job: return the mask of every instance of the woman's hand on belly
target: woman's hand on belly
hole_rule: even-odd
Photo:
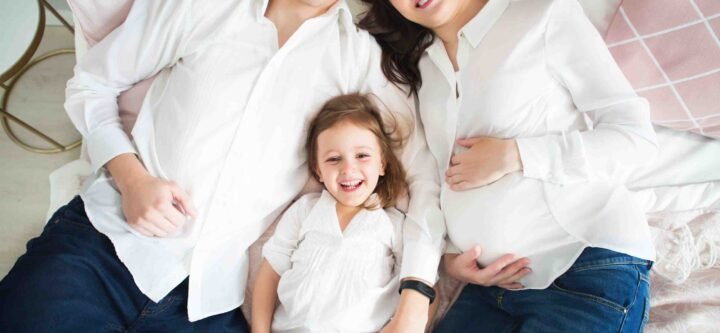
[[[481,253],[481,249],[478,245],[461,254],[444,254],[443,259],[444,267],[447,273],[454,278],[465,282],[485,286],[497,286],[507,289],[518,289],[523,287],[518,280],[531,272],[531,270],[528,266],[530,262],[527,258],[516,258],[515,255],[509,254],[504,255],[486,267],[482,268],[478,265],[477,260]]]
[[[460,191],[474,188],[486,185],[496,181],[509,173],[522,170],[522,163],[517,145],[514,139],[507,140],[487,137],[474,137],[476,138],[460,139],[456,142],[461,146],[468,148],[469,150],[463,153],[452,156],[451,161],[451,167],[447,170],[445,180],[453,191]]]

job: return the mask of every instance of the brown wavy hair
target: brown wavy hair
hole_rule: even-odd
[[[404,145],[406,137],[395,117],[389,112],[387,121],[383,117],[377,107],[373,104],[368,95],[354,94],[348,94],[333,98],[326,103],[311,122],[308,129],[306,143],[307,158],[309,171],[316,179],[320,181],[318,173],[319,167],[318,162],[317,139],[322,132],[344,121],[348,121],[355,125],[371,131],[377,139],[385,166],[385,175],[380,177],[374,192],[378,197],[380,206],[384,208],[394,206],[398,197],[406,193],[408,186],[406,182],[406,174],[400,161],[393,151],[399,149]],[[367,208],[373,208],[377,203],[367,203]]]
[[[390,4],[389,0],[362,0],[369,8],[357,25],[373,35],[382,49],[381,67],[384,74],[390,81],[399,86],[406,85],[411,88],[407,95],[417,94],[418,90],[422,84],[422,79],[419,68],[419,62],[423,53],[434,41],[435,37],[431,30],[406,19]]]

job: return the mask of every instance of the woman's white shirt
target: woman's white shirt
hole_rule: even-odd
[[[280,303],[275,313],[272,325],[272,332],[378,332],[390,320],[399,299],[399,265],[402,253],[402,230],[403,214],[395,209],[363,209],[356,214],[344,230],[340,229],[336,209],[336,200],[326,191],[304,195],[285,212],[274,233],[263,248],[263,256],[281,277],[278,287],[278,298]]]
[[[430,149],[438,162],[439,179],[443,179],[452,155],[467,151],[455,143],[456,139],[484,136],[517,140],[524,171],[507,175],[493,184],[462,192],[454,192],[444,183],[441,192],[441,206],[446,218],[450,252],[464,251],[477,244],[483,249],[479,262],[485,266],[506,252],[529,257],[533,271],[519,282],[530,288],[545,288],[571,265],[586,246],[601,247],[647,259],[654,259],[654,251],[642,207],[634,202],[623,184],[623,175],[652,158],[656,150],[655,135],[650,122],[647,102],[637,96],[615,63],[598,33],[586,17],[576,0],[491,0],[459,33],[458,62],[460,71],[454,70],[441,41],[437,37],[420,61],[423,84],[419,91],[419,111]]]

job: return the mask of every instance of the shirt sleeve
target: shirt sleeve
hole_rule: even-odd
[[[263,256],[279,276],[291,268],[291,259],[292,255],[299,245],[302,222],[307,216],[310,204],[309,195],[306,195],[297,200],[293,205],[288,208],[281,218],[273,234],[263,247],[262,252]]]
[[[393,234],[391,247],[395,261],[393,270],[394,274],[399,275],[400,271],[403,254],[403,227],[405,216],[402,212],[395,208],[387,208],[386,211],[389,218],[393,225]]]
[[[379,107],[393,113],[398,121],[409,135],[402,150],[397,153],[406,171],[409,188],[409,203],[403,228],[403,253],[400,279],[411,278],[420,279],[432,285],[436,282],[438,266],[444,247],[445,225],[439,202],[440,186],[436,164],[425,141],[424,130],[416,110],[414,97],[409,97],[406,92],[388,81],[382,73],[380,65],[381,50],[373,39],[369,49],[369,62],[364,68],[366,90],[377,96],[380,101]]]
[[[423,126],[417,114],[413,118],[414,127],[410,137],[401,154],[401,160],[406,169],[409,188],[409,204],[403,230],[404,237],[403,242],[404,253],[401,274],[401,279],[412,277],[420,279],[432,285],[436,282],[438,266],[443,251],[446,231],[444,216],[440,209],[440,185],[438,177],[437,165],[426,144]]]
[[[585,113],[592,122],[592,129],[585,131],[571,131],[537,137],[521,138],[517,141],[525,176],[559,184],[567,184],[619,177],[653,158],[657,150],[656,137],[650,121],[648,102],[636,94],[615,62],[602,39],[585,15],[577,0],[554,0],[545,33],[545,43],[547,67],[556,80],[568,90],[578,111]]]
[[[115,156],[126,153],[137,153],[128,135],[123,131],[119,115],[117,100],[118,95],[136,83],[155,74],[164,68],[172,66],[180,57],[186,38],[189,0],[176,1],[135,1],[124,23],[91,48],[75,67],[73,77],[67,82],[65,108],[70,119],[84,138],[93,170],[97,171]]]

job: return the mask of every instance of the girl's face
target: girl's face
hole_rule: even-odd
[[[460,12],[466,5],[467,1],[476,1],[474,0],[390,0],[391,4],[397,9],[399,13],[409,20],[432,30],[435,30],[449,24]]]
[[[343,121],[320,133],[317,140],[318,176],[325,187],[341,205],[352,207],[360,207],[374,191],[380,176],[384,175],[384,163],[381,150],[376,137],[372,132],[347,121]]]

